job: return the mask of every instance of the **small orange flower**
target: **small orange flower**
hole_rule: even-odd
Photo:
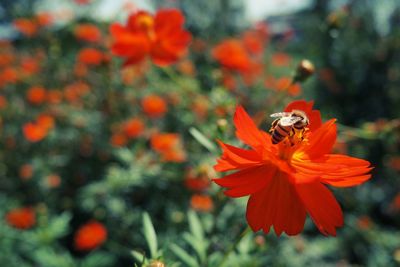
[[[28,37],[33,37],[38,31],[38,26],[36,22],[34,20],[25,18],[20,18],[22,19],[15,19],[13,22],[13,23],[17,30],[23,34]]]
[[[142,120],[138,118],[133,118],[128,121],[124,123],[123,128],[125,135],[130,138],[135,138],[139,136],[143,133],[145,126]]]
[[[61,179],[59,175],[55,174],[52,174],[47,176],[45,182],[47,187],[50,188],[58,188],[61,183]]]
[[[159,153],[163,160],[173,162],[182,162],[186,160],[186,155],[182,147],[182,144],[179,135],[174,133],[157,133],[152,136],[150,141],[152,149]]]
[[[36,216],[34,211],[32,208],[24,207],[26,208],[22,208],[14,209],[12,210],[7,213],[5,218],[7,223],[11,226],[15,228],[23,230],[31,228],[35,225],[36,221]]]
[[[291,58],[288,54],[280,52],[276,52],[278,53],[273,54],[271,60],[273,65],[276,66],[280,67],[287,66],[290,64]]]
[[[47,26],[51,25],[54,21],[53,15],[51,13],[47,12],[40,12],[42,13],[38,13],[36,16],[37,23],[41,26]]]
[[[220,43],[215,47],[213,48],[212,52],[212,56],[224,67],[228,69],[241,72],[245,72],[249,70],[251,65],[251,60],[249,55],[245,48],[240,40],[232,39],[227,39]]]
[[[74,30],[74,34],[77,39],[82,40],[87,42],[91,42],[95,43],[100,41],[102,37],[100,31],[98,27],[92,24],[86,23],[82,23],[84,24],[77,25]]]
[[[48,133],[48,129],[36,123],[29,122],[29,123],[24,124],[23,129],[23,133],[26,139],[31,142],[33,143],[38,142],[45,138],[46,137]]]
[[[189,172],[186,176],[184,182],[186,187],[191,190],[199,192],[204,191],[210,187],[211,180],[205,175],[195,175],[193,171],[189,171]]]
[[[58,90],[48,90],[46,98],[48,103],[51,104],[57,104],[61,103],[63,96],[62,92]]]
[[[97,65],[101,64],[104,58],[104,57],[103,53],[99,50],[94,48],[83,48],[78,54],[78,61],[87,65]]]
[[[7,83],[14,84],[19,80],[18,78],[18,74],[16,69],[12,67],[7,67],[3,69],[1,73],[0,71],[0,85],[3,81],[6,85]]]
[[[124,146],[128,143],[128,139],[125,134],[123,134],[118,132],[113,134],[112,135],[110,141],[111,144],[116,147],[120,147]]]
[[[107,237],[107,230],[104,225],[96,221],[91,221],[80,227],[74,236],[74,245],[77,250],[86,251],[92,250],[100,246],[106,241]]]
[[[34,105],[39,105],[43,103],[46,99],[46,89],[40,86],[34,86],[30,88],[29,89],[27,92],[26,97],[28,101],[29,102]]]
[[[152,118],[158,118],[163,116],[167,111],[167,105],[164,99],[159,96],[151,94],[146,96],[142,99],[141,103],[143,110],[146,114],[147,115]]]
[[[38,73],[40,69],[37,59],[36,59],[32,57],[26,57],[22,59],[21,64],[22,74],[25,76],[29,76]]]
[[[228,189],[225,194],[231,197],[241,197],[250,195],[247,206],[246,219],[254,232],[261,230],[268,234],[272,225],[278,237],[283,232],[289,235],[297,235],[303,230],[307,212],[323,235],[336,235],[336,228],[343,225],[343,215],[340,207],[333,195],[324,184],[339,187],[347,187],[359,185],[370,178],[370,163],[364,160],[339,154],[330,154],[336,139],[336,131],[335,118],[323,124],[318,110],[312,110],[313,102],[308,103],[304,101],[294,101],[287,106],[284,111],[289,112],[300,110],[307,115],[309,123],[303,132],[292,129],[293,133],[283,137],[282,141],[276,144],[272,143],[271,135],[258,129],[253,121],[241,106],[237,107],[234,118],[237,137],[252,149],[243,149],[219,142],[224,152],[214,167],[216,171],[238,171],[221,178],[212,180],[217,184]]]
[[[196,194],[192,196],[190,201],[191,207],[195,210],[203,212],[208,212],[212,210],[214,205],[213,206],[213,202],[210,196],[206,195],[205,195]]]
[[[5,108],[5,106],[6,108],[8,103],[6,98],[2,95],[0,95],[0,110]]]
[[[19,175],[22,180],[30,180],[33,176],[34,170],[32,165],[30,164],[23,164],[19,169]]]
[[[186,53],[188,45],[191,40],[191,34],[183,29],[184,22],[184,18],[181,12],[176,9],[161,9],[154,16],[145,11],[139,11],[129,16],[126,27],[116,22],[110,27],[110,31],[115,40],[111,50],[113,54],[121,57],[126,58],[125,66],[138,63],[148,55],[157,66],[166,66],[174,63]]]
[[[46,114],[40,114],[37,119],[36,121],[38,125],[44,128],[44,129],[49,130],[53,128],[55,123],[54,120],[55,119],[51,116]]]

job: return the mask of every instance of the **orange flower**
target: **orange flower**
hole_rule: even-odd
[[[283,77],[275,81],[275,86],[278,91],[287,91],[289,95],[294,96],[298,96],[301,92],[301,88],[299,84],[297,83],[292,84],[292,79],[288,77]]]
[[[13,209],[7,213],[5,218],[7,223],[11,226],[18,229],[27,229],[31,228],[35,225],[36,221],[36,216],[34,210],[31,208],[24,207],[26,208]]]
[[[103,53],[99,50],[94,48],[83,48],[78,54],[78,61],[85,64],[90,65],[99,65],[103,61],[104,57]]]
[[[135,138],[141,135],[144,130],[144,124],[142,120],[138,118],[133,118],[126,122],[125,122],[123,127],[125,135],[130,138]]]
[[[223,66],[228,69],[237,71],[241,72],[245,72],[249,70],[251,65],[251,61],[248,53],[240,40],[232,39],[227,39],[222,42],[212,49],[212,56]]]
[[[40,67],[38,63],[38,60],[32,57],[26,57],[22,59],[21,64],[23,75],[27,76],[38,73],[40,69]]]
[[[77,39],[82,40],[88,42],[99,42],[101,39],[101,33],[98,27],[92,24],[86,23],[82,23],[84,24],[77,25],[74,29],[74,34]]]
[[[44,129],[49,130],[53,128],[54,126],[54,118],[52,116],[45,114],[40,114],[37,119],[37,124],[44,128]]]
[[[46,91],[43,87],[39,86],[32,86],[27,92],[26,97],[29,103],[36,105],[42,104],[46,99]]]
[[[80,227],[74,236],[74,245],[77,250],[85,251],[92,250],[96,248],[105,242],[107,238],[107,230],[104,225],[96,221],[91,221]]]
[[[210,196],[206,195],[204,195],[196,194],[192,196],[190,201],[191,207],[195,210],[203,212],[208,212],[212,210],[213,208],[213,202]]]
[[[346,187],[358,185],[369,179],[371,167],[369,161],[338,154],[330,154],[336,139],[336,131],[335,118],[323,124],[318,110],[312,110],[312,102],[308,103],[302,100],[293,102],[286,107],[285,112],[296,110],[304,111],[309,120],[309,124],[305,131],[298,130],[287,136],[280,142],[274,145],[269,134],[258,129],[253,121],[241,106],[237,107],[234,118],[237,137],[252,149],[243,149],[219,142],[224,152],[214,167],[216,171],[226,171],[237,170],[237,172],[213,181],[219,185],[228,188],[225,194],[231,197],[242,197],[250,194],[247,206],[247,220],[253,231],[263,230],[267,234],[272,225],[278,237],[283,232],[289,235],[295,235],[300,233],[304,226],[307,212],[323,235],[336,235],[336,228],[343,225],[343,217],[341,209],[333,195],[324,184],[339,187]]]
[[[13,23],[17,30],[23,34],[28,37],[32,37],[32,36],[36,35],[36,34],[38,30],[38,26],[37,24],[34,20],[30,19],[23,18],[19,19],[15,19],[13,22]]]
[[[48,103],[53,104],[57,104],[61,103],[63,96],[61,91],[57,90],[51,90],[47,92],[47,94],[46,99]]]
[[[182,147],[182,143],[178,134],[170,133],[157,133],[152,136],[150,141],[152,149],[159,153],[163,160],[173,162],[182,162],[186,160],[186,155]]]
[[[141,103],[143,110],[146,114],[147,115],[152,118],[158,118],[163,116],[167,111],[167,105],[164,99],[159,96],[151,94],[146,96],[142,99]]]
[[[154,16],[145,11],[140,11],[130,15],[126,26],[116,23],[110,26],[110,31],[115,40],[112,46],[112,53],[126,59],[125,66],[137,63],[141,61],[148,55],[157,66],[166,66],[174,63],[186,53],[188,45],[191,40],[191,34],[183,29],[184,18],[181,12],[176,9],[161,9]]]
[[[278,53],[273,54],[271,60],[273,65],[276,66],[282,67],[284,66],[288,66],[290,64],[291,58],[288,54],[284,53],[282,53],[278,52]]]
[[[34,171],[33,166],[30,164],[23,164],[19,169],[19,175],[22,180],[30,180],[32,178]]]
[[[0,95],[0,109],[5,109],[3,108],[7,107],[7,105],[8,103],[6,98],[2,95]]]
[[[54,21],[53,15],[51,13],[45,12],[41,12],[36,15],[36,19],[39,25],[42,26],[47,26],[51,25]]]
[[[28,123],[24,124],[23,129],[23,133],[26,139],[32,143],[40,141],[46,137],[48,133],[48,129],[39,124],[30,122],[31,123]]]
[[[118,132],[113,134],[112,135],[110,141],[111,144],[116,147],[120,147],[124,146],[128,143],[128,139],[127,138],[124,134]]]

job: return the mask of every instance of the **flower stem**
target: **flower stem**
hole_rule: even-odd
[[[225,263],[230,255],[234,250],[243,238],[250,232],[251,232],[251,229],[248,225],[245,230],[241,233],[234,243],[233,243],[225,254],[220,263],[218,266],[219,267],[223,267]]]

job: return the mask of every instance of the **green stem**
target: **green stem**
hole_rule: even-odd
[[[234,243],[233,243],[225,254],[223,258],[218,266],[219,267],[223,267],[226,261],[230,255],[234,250],[243,238],[250,232],[251,232],[251,229],[248,225],[246,228],[240,235]]]

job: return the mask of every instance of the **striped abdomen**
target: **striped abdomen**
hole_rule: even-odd
[[[282,126],[278,121],[275,126],[272,132],[272,142],[273,144],[277,144],[283,140],[283,139],[289,135],[292,130],[292,127],[294,127],[290,125],[288,126]]]

